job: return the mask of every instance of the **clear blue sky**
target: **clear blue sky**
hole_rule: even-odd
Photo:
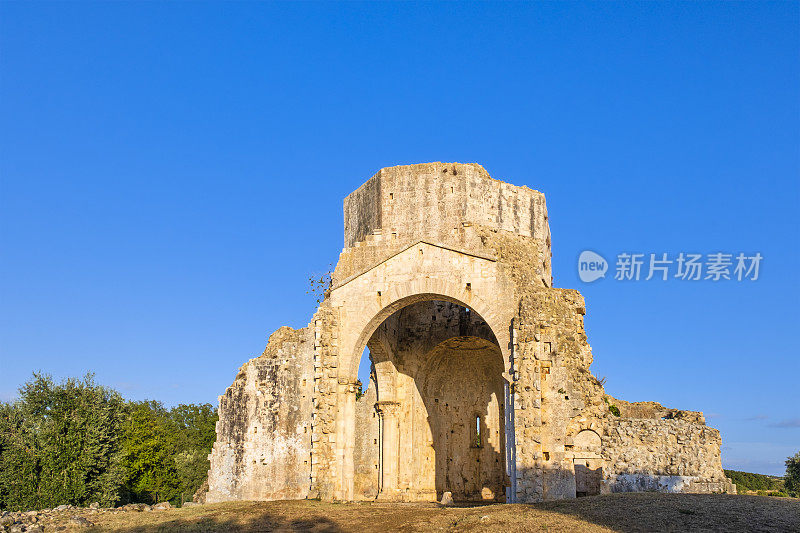
[[[607,392],[630,401],[655,400],[674,407],[706,411],[710,424],[722,431],[724,465],[743,470],[781,474],[785,457],[800,449],[799,239],[800,175],[800,3],[476,4],[40,3],[1,2],[0,15],[0,398],[8,400],[35,369],[63,377],[94,371],[98,380],[132,399],[216,403],[242,363],[261,352],[269,333],[281,325],[305,326],[314,309],[306,278],[335,263],[342,246],[341,199],[383,166],[430,161],[481,162],[494,177],[545,192],[549,206],[556,286],[580,289],[588,300],[586,324],[595,356],[594,373],[607,377]],[[577,255],[587,247],[610,257],[619,252],[761,252],[765,259],[757,282],[580,282],[576,270]]]

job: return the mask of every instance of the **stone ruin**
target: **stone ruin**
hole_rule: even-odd
[[[264,353],[242,365],[233,383],[219,399],[218,437],[210,456],[207,501],[286,499],[436,501],[449,491],[456,501],[533,502],[613,492],[640,491],[685,492],[736,492],[721,466],[719,431],[707,426],[701,412],[668,409],[654,402],[630,403],[610,397],[590,370],[592,355],[584,328],[585,302],[577,290],[554,288],[551,267],[551,240],[544,194],[494,179],[478,164],[432,163],[384,168],[344,200],[344,247],[322,302],[307,327],[297,330],[285,326],[272,333]],[[357,372],[362,355],[371,359],[370,379],[364,394]]]

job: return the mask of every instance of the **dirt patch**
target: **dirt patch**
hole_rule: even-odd
[[[633,493],[591,497],[532,505],[495,505],[442,508],[434,504],[349,503],[335,504],[316,501],[244,502],[205,505],[200,507],[144,512],[109,512],[92,514],[93,527],[87,529],[64,521],[69,530],[131,532],[242,532],[295,531],[331,532],[348,531],[366,532],[419,531],[534,531],[560,532],[719,531],[800,532],[800,500],[754,496]]]

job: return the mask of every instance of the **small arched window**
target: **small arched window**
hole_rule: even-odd
[[[482,435],[482,420],[480,415],[475,415],[474,424],[472,444],[472,447],[478,448],[482,447],[483,442]]]

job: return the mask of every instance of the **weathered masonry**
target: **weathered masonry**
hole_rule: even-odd
[[[550,234],[544,194],[492,179],[480,165],[432,163],[384,168],[344,200],[345,243],[326,295],[307,327],[299,330],[283,327],[273,333],[263,354],[247,362],[220,400],[216,442],[211,455],[207,501],[289,499],[433,501],[449,490],[455,499],[530,502],[618,491],[734,492],[721,467],[719,431],[706,426],[702,413],[667,409],[656,403],[629,403],[609,397],[589,369],[592,356],[583,325],[585,302],[577,291],[552,287]],[[356,374],[366,347],[371,361],[371,377],[364,395]]]

